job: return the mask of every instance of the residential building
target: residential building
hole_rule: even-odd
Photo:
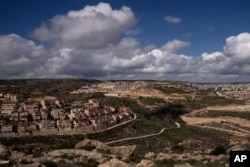
[[[1,111],[1,115],[9,115],[16,110],[17,106],[17,103],[13,101],[4,101],[2,104]]]

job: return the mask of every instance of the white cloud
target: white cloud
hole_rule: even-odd
[[[142,47],[137,39],[130,37],[119,38],[122,32],[134,24],[135,20],[133,13],[129,8],[125,7],[119,10],[114,10],[107,4],[101,3],[96,6],[88,6],[81,10],[77,11],[72,11],[65,15],[54,16],[50,21],[34,31],[34,35],[40,40],[54,43],[56,47],[52,44],[52,48],[48,49],[31,41],[14,34],[0,36],[0,78],[13,78],[78,77],[104,79],[152,79],[194,81],[203,82],[250,81],[249,77],[250,71],[250,33],[242,33],[235,36],[228,37],[222,51],[218,51],[211,53],[204,52],[199,56],[195,57],[177,53],[178,50],[191,45],[191,43],[175,39],[168,42],[160,48],[153,45]],[[103,27],[94,27],[101,25]]]
[[[236,61],[236,62],[244,64],[246,63],[249,64],[250,62],[250,33],[242,33],[236,36],[232,36],[227,38],[226,40],[226,44],[224,47],[224,51],[226,55],[227,55]]]
[[[172,52],[174,52],[178,50],[183,48],[188,47],[191,45],[189,42],[182,41],[180,40],[175,39],[173,40],[168,42],[164,45],[163,45],[161,49],[164,50]]]
[[[11,35],[0,36],[0,49],[1,55],[0,70],[0,78],[21,78],[72,77],[79,77],[103,79],[150,79],[173,80],[180,80],[206,82],[246,81],[246,77],[250,72],[249,63],[237,61],[237,55],[242,55],[242,53],[232,48],[233,43],[238,48],[245,47],[245,43],[248,43],[248,38],[242,38],[248,36],[248,34],[240,34],[236,36],[228,38],[223,52],[203,53],[200,57],[195,57],[178,54],[172,51],[180,47],[172,47],[173,49],[158,49],[153,46],[148,46],[141,48],[138,41],[133,38],[123,38],[119,43],[108,46],[104,48],[94,49],[88,49],[66,48],[46,50],[43,46],[38,46],[33,42],[22,38],[13,34]],[[173,43],[173,40],[166,43]]]
[[[167,21],[169,23],[177,24],[181,22],[183,20],[181,18],[172,16],[167,16],[164,18],[166,22]]]
[[[43,24],[33,32],[33,36],[41,41],[46,42],[53,42],[59,47],[65,47],[86,49],[87,48],[100,48],[105,47],[118,41],[121,34],[126,30],[135,24],[136,20],[134,15],[130,8],[124,6],[120,10],[116,10],[112,9],[110,5],[105,3],[100,3],[95,6],[86,6],[81,10],[68,12],[66,15],[58,15],[49,20],[49,22]]]
[[[44,46],[38,46],[32,41],[26,40],[15,34],[10,34],[8,35],[4,35],[0,36],[0,72],[0,78],[5,78],[5,77],[9,78],[16,77],[21,76],[19,77],[24,77],[26,73],[33,70],[38,67],[42,64],[44,64],[48,58],[48,52],[42,47]]]

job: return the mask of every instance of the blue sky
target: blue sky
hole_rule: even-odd
[[[249,70],[246,63],[250,58],[248,41],[250,28],[250,14],[249,10],[250,4],[249,0],[230,0],[226,1],[206,0],[167,0],[163,1],[139,0],[113,0],[107,1],[85,0],[0,0],[0,18],[1,22],[0,33],[0,48],[2,60],[0,68],[4,68],[0,74],[0,78],[23,78],[46,77],[90,77],[100,79],[144,79],[177,80],[223,82],[248,81]],[[77,16],[78,20],[70,15],[70,11],[74,11]],[[92,7],[93,11],[84,10],[87,6]],[[118,17],[114,16],[118,11],[122,15]],[[174,69],[180,65],[183,69]],[[107,8],[110,13],[104,13]],[[6,69],[7,64],[12,69]],[[77,61],[84,58],[83,62]],[[104,59],[110,59],[107,63]],[[85,68],[80,66],[90,66]],[[100,28],[96,28],[97,24]]]

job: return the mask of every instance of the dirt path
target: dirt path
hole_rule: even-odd
[[[237,111],[242,112],[248,112],[249,110],[249,105],[231,105],[229,106],[215,106],[204,108],[199,110],[195,110],[190,113],[183,115],[180,117],[183,121],[189,125],[193,125],[205,128],[208,128],[220,130],[231,134],[236,136],[243,137],[249,137],[250,133],[250,130],[246,130],[250,127],[250,120],[236,117],[225,116],[213,117],[199,117],[195,115],[198,113],[206,112],[208,110],[215,110],[219,112],[221,111],[225,111],[225,110],[229,112],[231,111],[233,112]],[[225,122],[226,127],[220,126],[222,127],[214,127],[211,125],[207,125],[212,123],[221,124],[222,126]],[[247,129],[242,129],[245,128]]]
[[[124,141],[139,139],[150,137],[155,136],[162,134],[165,130],[180,128],[181,127],[179,123],[177,122],[175,122],[175,123],[177,127],[167,128],[162,128],[160,131],[160,132],[152,134],[144,135],[143,136],[131,137],[126,138],[113,141],[107,142],[104,144],[111,144]]]

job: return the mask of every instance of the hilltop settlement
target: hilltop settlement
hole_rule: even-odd
[[[0,118],[1,116],[0,125],[0,129],[1,135],[13,133],[20,134],[24,133],[28,133],[33,134],[33,132],[41,133],[57,131],[69,131],[73,129],[79,130],[80,128],[82,133],[87,132],[91,132],[97,130],[104,129],[118,124],[131,119],[134,117],[132,110],[128,107],[124,106],[100,106],[98,99],[89,99],[86,101],[74,101],[71,103],[66,102],[62,99],[55,97],[48,96],[23,100],[21,94],[13,94],[9,93],[5,94],[1,93],[0,96],[1,103]]]

